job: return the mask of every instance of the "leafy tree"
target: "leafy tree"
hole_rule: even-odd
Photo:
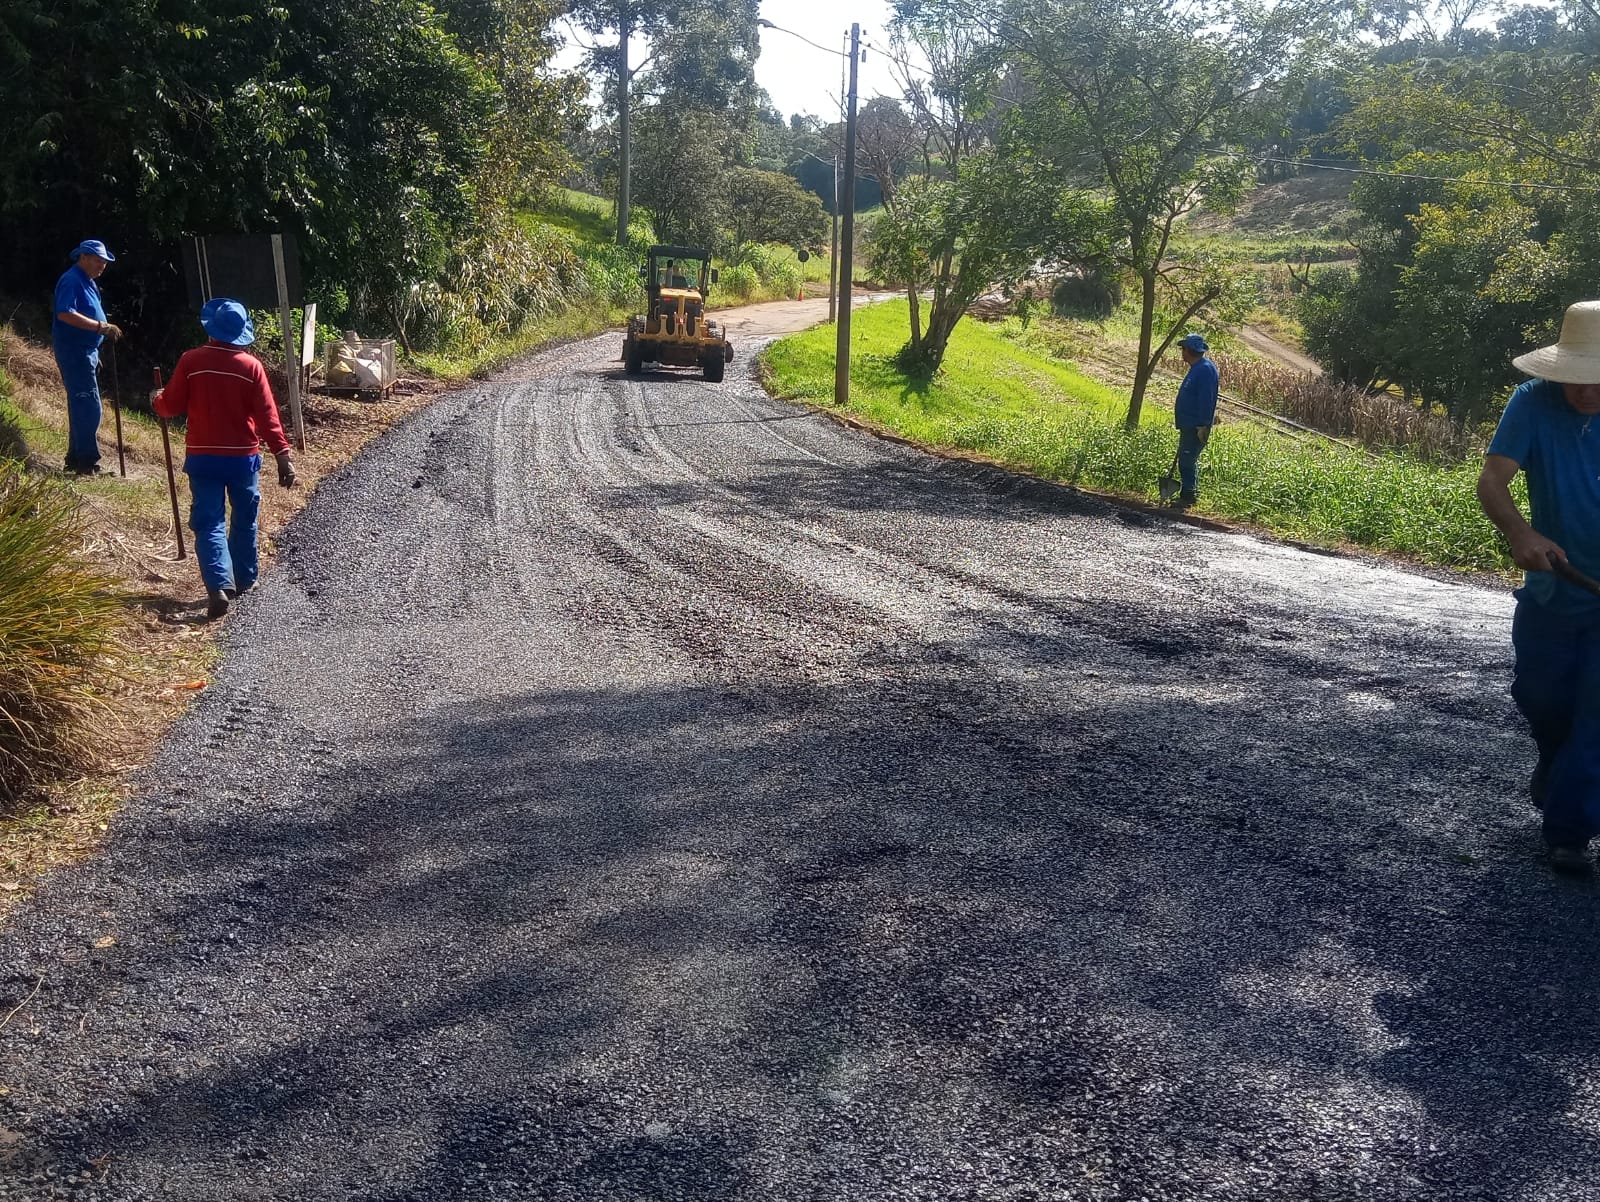
[[[717,112],[742,131],[753,123],[760,95],[754,84],[753,64],[760,47],[757,35],[758,0],[571,0],[570,15],[576,26],[594,37],[608,39],[588,45],[590,68],[606,82],[606,104],[616,116],[618,150],[617,241],[627,243],[638,138],[633,127],[637,108],[652,99],[681,111]],[[635,36],[648,39],[649,50],[639,62],[631,62],[630,41]],[[653,163],[658,165],[663,147],[646,148]],[[652,133],[658,137],[665,127],[655,126]]]
[[[1201,205],[1224,212],[1237,202],[1248,180],[1242,162],[1212,152],[1258,135],[1273,109],[1274,90],[1285,83],[1313,13],[1291,2],[1264,9],[1232,0],[1221,0],[1203,7],[1144,0],[976,0],[969,19],[983,27],[1032,92],[1007,118],[1013,134],[1063,182],[1102,191],[1107,196],[1108,244],[1134,284],[1140,312],[1139,343],[1127,419],[1130,428],[1138,423],[1147,385],[1161,357],[1189,321],[1238,291],[1223,263],[1193,264],[1172,257],[1172,237],[1178,224]],[[1163,312],[1171,323],[1163,335],[1155,327]]]
[[[155,269],[169,257],[164,245],[181,232],[286,229],[298,232],[312,286],[325,296],[345,295],[367,312],[381,311],[440,269],[453,238],[472,220],[485,145],[496,102],[496,86],[421,0],[374,0],[358,5],[292,0],[262,10],[216,10],[195,0],[175,0],[159,8],[94,0],[18,0],[0,12],[0,247],[5,277],[47,286],[66,250],[90,229],[111,240],[146,289],[144,307],[176,316],[180,281]]]
[[[632,122],[634,82],[640,73],[652,62],[652,53],[636,64],[630,61],[630,44],[634,36],[657,37],[673,17],[671,0],[570,0],[569,14],[576,27],[596,37],[612,36],[613,42],[588,44],[589,67],[607,82],[607,100],[617,118],[618,164],[616,240],[620,246],[627,243],[631,217],[633,137]]]
[[[727,163],[729,130],[721,113],[657,105],[641,111],[638,120],[637,188],[641,201],[652,209],[656,235],[662,241],[714,247],[727,221],[729,201]]]
[[[1600,219],[1592,183],[1600,162],[1600,82],[1594,21],[1580,12],[1561,19],[1548,13],[1508,15],[1491,46],[1470,46],[1464,35],[1447,55],[1378,69],[1353,89],[1356,103],[1337,128],[1347,147],[1366,150],[1395,175],[1364,179],[1351,196],[1363,221],[1356,239],[1363,249],[1354,276],[1313,279],[1302,303],[1309,348],[1347,379],[1397,385],[1410,397],[1465,422],[1481,419],[1516,378],[1508,359],[1520,348],[1547,339],[1566,304],[1591,293],[1600,267]]]
[[[776,243],[812,250],[822,249],[828,233],[828,219],[820,201],[815,195],[801,188],[794,178],[786,174],[737,167],[728,174],[728,201],[734,244],[739,247],[750,241]]]

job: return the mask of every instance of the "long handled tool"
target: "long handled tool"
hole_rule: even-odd
[[[125,456],[120,405],[120,393],[116,357],[116,338],[110,340],[110,359],[112,402],[115,418],[115,427],[120,477],[126,478]]]
[[[169,491],[178,551],[177,559],[181,560],[187,557],[177,494],[167,419],[158,415],[162,437]],[[154,371],[155,390],[159,392],[162,388],[162,375],[158,366]]]
[[[1178,475],[1179,458],[1176,453],[1166,473],[1158,482],[1158,491],[1160,499],[1163,503],[1169,502],[1181,491],[1182,485]]]
[[[1552,554],[1547,554],[1554,575],[1595,595],[1600,597],[1600,581],[1589,576]]]

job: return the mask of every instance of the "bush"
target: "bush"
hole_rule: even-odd
[[[761,281],[755,268],[747,263],[741,263],[720,268],[717,289],[727,296],[743,301],[749,299],[760,287]]]
[[[1123,294],[1120,283],[1114,280],[1106,280],[1096,275],[1075,275],[1065,277],[1056,285],[1052,297],[1052,306],[1056,315],[1064,317],[1100,320],[1110,316],[1121,303]]]
[[[729,265],[721,270],[719,287],[742,300],[750,299],[759,293],[766,296],[794,297],[803,282],[805,272],[792,251],[786,247],[749,243],[732,252],[727,261]]]
[[[11,800],[49,775],[93,758],[84,753],[97,718],[106,712],[97,690],[103,673],[99,658],[113,647],[123,611],[111,580],[84,565],[78,555],[82,532],[77,500],[66,488],[44,477],[29,477],[18,462],[0,463],[0,801]]]

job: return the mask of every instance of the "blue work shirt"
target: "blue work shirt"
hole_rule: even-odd
[[[1562,547],[1572,566],[1591,576],[1600,576],[1600,415],[1581,415],[1567,403],[1561,384],[1537,379],[1522,384],[1512,393],[1487,453],[1514,460],[1526,474],[1533,528]],[[1524,594],[1550,609],[1571,614],[1588,614],[1600,610],[1600,599],[1558,578],[1552,572],[1527,572]]]
[[[1214,422],[1219,390],[1218,370],[1214,362],[1203,356],[1189,368],[1180,386],[1175,403],[1175,425],[1179,428],[1212,426]]]
[[[59,279],[55,289],[52,330],[54,347],[59,352],[78,355],[92,354],[100,347],[104,336],[96,331],[80,329],[62,321],[59,315],[70,310],[103,323],[106,319],[97,283],[92,279],[75,263]]]

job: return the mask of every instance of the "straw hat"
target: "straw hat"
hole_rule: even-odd
[[[1514,366],[1528,375],[1555,382],[1578,384],[1600,384],[1600,301],[1584,301],[1569,306],[1564,315],[1558,343],[1529,352],[1513,359]]]

